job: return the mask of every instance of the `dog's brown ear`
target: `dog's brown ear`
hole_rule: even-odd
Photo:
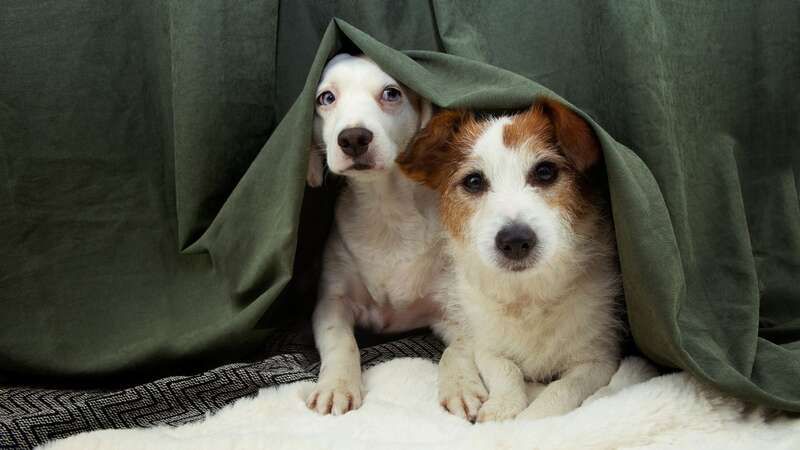
[[[464,110],[442,110],[432,117],[425,128],[417,134],[404,152],[399,155],[396,161],[399,167],[404,174],[413,180],[424,184],[433,189],[437,189],[445,180],[449,172],[453,167],[458,151],[452,145],[455,136],[464,124],[474,119],[471,112]]]
[[[573,162],[578,171],[584,172],[598,162],[601,156],[601,148],[598,140],[590,125],[581,117],[571,109],[559,102],[548,98],[538,98],[533,108],[539,108],[548,118],[552,124],[555,139],[568,158]]]

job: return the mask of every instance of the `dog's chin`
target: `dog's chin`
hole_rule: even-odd
[[[492,266],[497,270],[503,273],[524,275],[525,274],[534,272],[538,264],[537,263],[539,259],[536,255],[532,255],[522,260],[510,260],[501,256],[496,256],[492,262]]]
[[[504,272],[522,274],[529,271],[536,265],[532,262],[503,261],[502,261],[500,261],[496,264],[496,268]]]
[[[363,171],[371,170],[375,169],[375,165],[374,164],[366,163],[355,163],[346,170]]]
[[[343,175],[367,179],[380,176],[391,167],[379,161],[369,160],[355,160],[341,172]]]
[[[370,176],[370,173],[384,171],[384,165],[371,160],[365,160],[348,161],[339,167],[333,167],[329,166],[330,171],[336,175],[352,177],[359,177]]]

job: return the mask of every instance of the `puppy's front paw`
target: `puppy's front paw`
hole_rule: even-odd
[[[479,422],[501,421],[513,419],[526,407],[526,398],[516,399],[500,397],[490,397],[481,407],[478,413],[477,420]]]
[[[306,403],[309,408],[321,414],[327,414],[340,415],[360,407],[362,402],[362,394],[359,380],[350,380],[342,378],[330,380],[323,380],[319,381],[308,398]]]
[[[487,399],[488,394],[482,382],[479,378],[471,379],[464,377],[450,377],[439,382],[439,400],[441,405],[449,412],[465,419],[471,422],[475,421],[481,405]]]

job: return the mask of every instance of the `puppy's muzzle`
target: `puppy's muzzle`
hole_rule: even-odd
[[[366,128],[356,127],[342,130],[339,134],[337,140],[340,147],[344,153],[352,158],[356,158],[366,153],[373,138],[373,133]]]
[[[512,223],[503,227],[495,236],[495,245],[499,253],[505,258],[512,261],[520,261],[528,257],[538,242],[536,234],[528,225],[517,223]]]

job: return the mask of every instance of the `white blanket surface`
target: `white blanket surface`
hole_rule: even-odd
[[[625,360],[609,386],[570,414],[536,421],[517,420],[500,423],[471,424],[445,412],[438,404],[436,390],[437,369],[435,363],[422,359],[394,359],[367,370],[364,377],[366,396],[360,409],[339,417],[321,416],[307,409],[304,402],[312,386],[312,382],[300,382],[263,390],[255,397],[240,400],[199,422],[177,427],[94,431],[51,443],[46,449],[192,449],[348,449],[542,449],[777,449],[800,450],[800,419],[765,415],[761,409],[744,407],[741,403],[702,386],[685,373],[656,376],[653,368],[641,359],[629,358]]]

